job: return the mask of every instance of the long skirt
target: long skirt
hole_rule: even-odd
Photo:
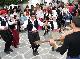
[[[12,44],[16,49],[17,47],[17,46],[19,43],[19,32],[17,30],[13,29],[12,31],[13,37]]]

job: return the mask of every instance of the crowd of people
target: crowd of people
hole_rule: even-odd
[[[5,42],[5,47],[4,52],[6,52],[4,53],[11,54],[9,53],[14,51],[10,48],[11,45],[15,47],[16,48],[18,48],[19,42],[19,33],[22,29],[23,30],[27,29],[28,33],[28,38],[31,45],[31,47],[33,51],[33,55],[35,55],[35,56],[39,54],[37,50],[40,45],[35,43],[35,41],[39,41],[40,39],[39,35],[38,30],[44,30],[44,34],[43,35],[49,34],[48,33],[50,30],[55,31],[61,32],[62,28],[64,30],[66,26],[70,25],[73,22],[75,25],[79,27],[77,23],[78,22],[72,19],[80,19],[78,18],[73,18],[76,16],[80,16],[80,5],[78,4],[70,3],[64,4],[63,2],[59,2],[58,1],[57,6],[53,3],[49,3],[49,6],[43,5],[41,5],[37,3],[35,8],[32,4],[31,7],[31,8],[30,10],[28,4],[24,10],[24,12],[21,11],[20,7],[16,8],[15,6],[13,9],[11,7],[9,10],[5,10],[5,9],[0,11],[0,34],[3,39],[6,43]],[[70,38],[74,37],[74,34],[76,37],[76,33],[75,33],[70,37],[66,37],[64,38],[65,40],[63,41],[64,43],[63,47],[61,49],[57,47],[57,44],[52,40],[46,41],[51,43],[50,44],[54,47],[55,45],[58,49],[57,50],[63,54],[66,50],[68,48],[73,46],[71,46],[72,45],[66,47],[67,44],[69,45],[70,44],[68,43],[73,41],[68,41],[67,39]],[[70,50],[68,54],[71,57],[71,55],[74,59],[73,54],[75,54],[76,53],[77,49],[76,51],[75,49],[75,53],[71,54],[70,55],[69,53],[71,53],[71,51],[73,52],[71,48]],[[80,54],[79,51],[77,53]],[[65,41],[66,40],[67,40],[67,43]],[[75,39],[74,42],[76,42]],[[79,47],[78,51],[80,49]],[[68,39],[70,40],[72,39]],[[73,43],[71,44],[73,45]],[[75,46],[74,48],[76,48]]]

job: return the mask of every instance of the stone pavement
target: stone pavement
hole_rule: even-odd
[[[39,55],[35,56],[33,56],[32,51],[32,49],[30,47],[29,40],[28,42],[27,35],[27,30],[26,32],[20,33],[20,43],[19,48],[14,48],[12,45],[11,48],[15,51],[13,52],[12,52],[9,54],[8,55],[3,52],[4,47],[4,43],[6,43],[2,40],[0,40],[0,55],[1,59],[67,59],[65,58],[66,56],[66,52],[64,55],[60,55],[58,52],[52,51],[51,50],[51,45],[50,47],[49,43],[45,43],[41,44],[41,45],[38,50],[39,51]],[[43,35],[43,31],[39,31],[40,37],[42,39],[46,39],[46,40],[52,37],[51,33],[52,33],[51,31],[48,35],[44,36]],[[56,37],[57,36],[55,32],[54,37]],[[58,35],[59,37],[59,33],[57,33]]]

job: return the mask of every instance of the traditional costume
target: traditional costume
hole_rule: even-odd
[[[13,37],[12,44],[16,49],[18,47],[19,41],[19,33],[16,28],[17,24],[17,22],[14,18],[14,15],[9,16],[13,18],[8,21],[10,30],[12,31]]]
[[[5,20],[6,12],[7,11],[3,10],[1,11],[0,22],[0,34],[3,39],[5,42],[5,47],[4,52],[8,54],[10,54],[10,52],[14,51],[10,48],[12,41],[13,37],[11,32],[9,28],[8,27],[8,23],[6,19]],[[4,17],[4,15],[5,15],[5,16]]]
[[[31,18],[36,16],[34,15],[36,14],[32,14],[30,19],[26,20],[22,26],[25,28],[27,27],[28,33],[28,38],[30,43],[33,50],[33,55],[38,55],[39,54],[37,50],[40,45],[38,45],[34,42],[39,40],[40,40],[40,39],[38,31],[38,25],[43,26],[43,24],[40,20],[34,19]],[[33,15],[35,16],[32,16]]]

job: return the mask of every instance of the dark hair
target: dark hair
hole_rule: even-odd
[[[44,18],[47,20],[49,20],[49,17],[47,16]]]
[[[49,3],[49,6],[51,4],[52,6],[52,3]]]
[[[38,3],[35,5],[40,6]]]
[[[52,6],[52,10],[55,10],[56,9],[55,5],[53,8]]]
[[[26,8],[30,8],[29,7],[27,4]]]
[[[80,17],[79,16],[75,16],[72,21],[75,25],[76,27],[80,27]]]
[[[30,16],[35,15],[35,13],[33,11],[31,14],[30,12]]]
[[[73,6],[72,3],[69,3],[69,6]]]

